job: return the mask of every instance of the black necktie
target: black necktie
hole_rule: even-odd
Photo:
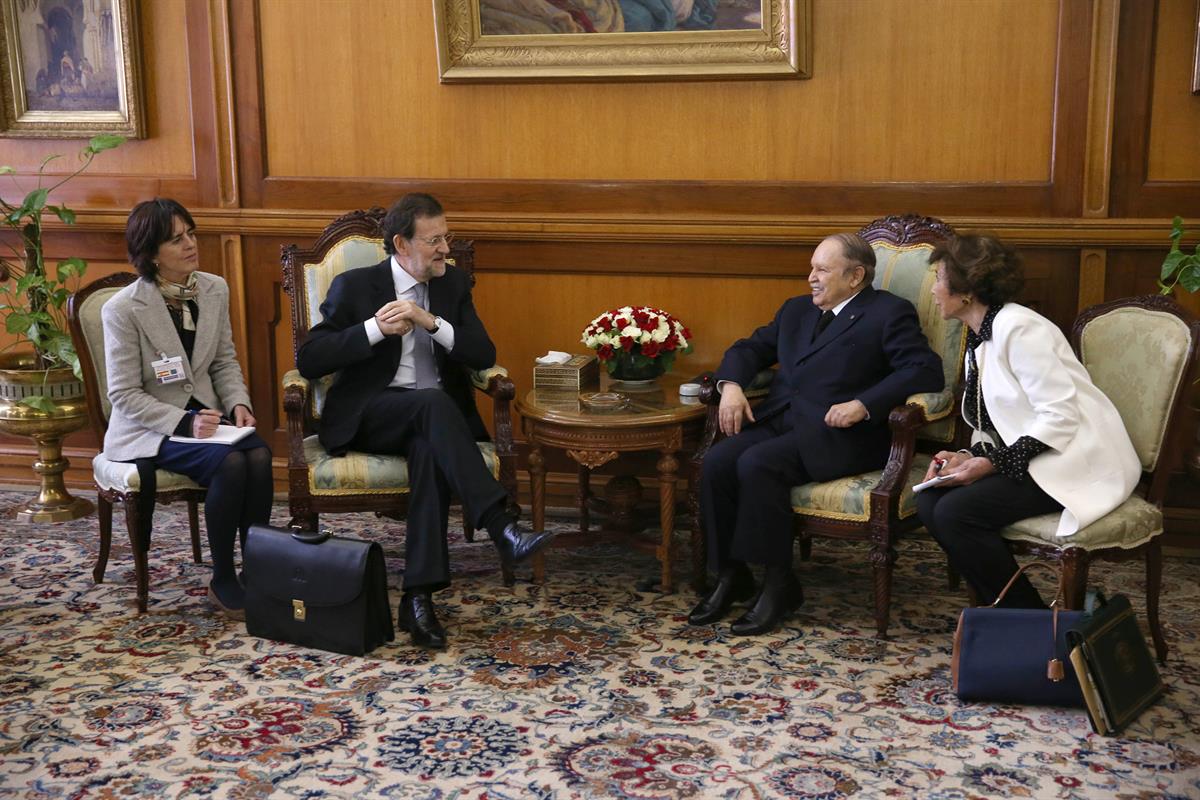
[[[825,310],[822,313],[817,323],[813,336],[813,341],[815,341],[834,319],[836,314],[831,310]]]

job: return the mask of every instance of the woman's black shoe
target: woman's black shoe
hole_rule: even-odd
[[[210,582],[207,593],[209,601],[216,609],[226,616],[234,620],[245,621],[245,592],[240,583],[235,580],[218,583]]]
[[[431,595],[428,591],[412,591],[403,593],[398,614],[398,627],[402,630],[410,633],[413,644],[420,647],[435,649],[444,649],[447,644],[446,632],[436,617]]]
[[[734,603],[745,600],[752,596],[754,591],[753,576],[745,565],[723,569],[715,588],[695,606],[688,616],[688,622],[693,625],[708,625],[721,619],[728,613]]]

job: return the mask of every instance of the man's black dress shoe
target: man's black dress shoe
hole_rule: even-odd
[[[404,592],[401,600],[398,616],[398,627],[402,630],[410,633],[413,644],[423,648],[442,649],[447,645],[446,632],[436,617],[434,606],[430,593],[426,591]]]
[[[693,625],[708,625],[721,619],[727,614],[734,603],[748,599],[754,593],[754,581],[749,569],[743,565],[723,570],[714,589],[696,605],[688,615],[688,622]]]
[[[511,564],[520,563],[548,544],[558,534],[547,531],[530,531],[524,530],[515,522],[509,522],[499,535],[490,534],[503,562]]]
[[[804,598],[802,585],[792,577],[781,585],[765,585],[753,607],[731,624],[731,633],[740,636],[756,635],[769,632],[775,629],[784,618],[803,604]]]

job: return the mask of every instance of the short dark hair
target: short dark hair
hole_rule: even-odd
[[[866,283],[872,283],[874,279],[876,263],[876,255],[870,244],[861,236],[855,233],[839,233],[828,237],[838,241],[842,246],[843,256],[854,264],[864,266]]]
[[[944,263],[947,286],[956,294],[972,294],[987,306],[1000,305],[1015,300],[1025,285],[1021,258],[1015,250],[991,235],[965,234],[956,236],[944,244],[935,247],[929,257],[929,264]]]
[[[186,208],[173,199],[155,198],[137,204],[130,213],[125,232],[129,260],[140,276],[149,280],[157,279],[158,269],[155,259],[160,246],[173,236],[173,222],[175,217],[181,218],[191,230],[195,227],[194,220]]]
[[[388,211],[381,225],[386,253],[395,254],[394,238],[397,234],[406,240],[412,240],[415,230],[415,223],[418,218],[436,218],[444,215],[443,208],[437,199],[427,193],[409,193],[400,198]]]

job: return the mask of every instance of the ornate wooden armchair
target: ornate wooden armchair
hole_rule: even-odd
[[[1143,558],[1146,566],[1146,602],[1149,625],[1159,661],[1165,661],[1167,652],[1158,613],[1161,578],[1161,548],[1157,537],[1163,532],[1162,505],[1172,471],[1180,462],[1184,441],[1181,427],[1188,414],[1184,398],[1194,379],[1197,345],[1200,340],[1200,323],[1170,298],[1155,295],[1118,300],[1083,310],[1072,329],[1072,346],[1094,382],[1116,405],[1141,461],[1144,477],[1140,490],[1112,512],[1069,537],[1055,537],[1059,513],[1029,518],[1009,526],[1002,533],[1015,551],[1060,562],[1062,589],[1070,608],[1083,608],[1090,561],[1098,559],[1114,561]]]
[[[293,369],[283,377],[284,401],[288,432],[288,470],[289,504],[292,522],[316,530],[319,513],[370,511],[396,519],[406,518],[409,490],[406,458],[353,452],[332,458],[321,445],[316,434],[325,397],[333,375],[311,383]],[[283,285],[290,296],[294,355],[305,340],[311,327],[321,322],[320,306],[334,277],[347,270],[375,265],[385,257],[380,225],[386,210],[374,208],[345,214],[327,227],[310,250],[291,245],[282,249]],[[470,374],[473,385],[493,399],[495,442],[479,442],[480,452],[515,503],[517,484],[510,406],[516,390],[504,367],[496,366]],[[450,257],[460,269],[473,273],[474,242],[454,240]],[[474,530],[467,525],[466,539],[474,541]],[[505,567],[504,580],[512,584],[512,573]]]
[[[68,327],[81,363],[90,424],[98,442],[102,446],[112,408],[107,395],[107,379],[101,311],[105,303],[121,289],[139,278],[133,273],[123,272],[104,277],[85,285],[69,299],[67,309]],[[140,542],[139,531],[141,524],[138,504],[142,483],[135,463],[110,461],[101,450],[93,459],[93,475],[96,486],[100,542],[93,577],[96,583],[103,582],[111,546],[113,502],[124,504],[126,525],[134,560],[138,610],[145,613],[148,603],[148,543]],[[156,503],[187,502],[193,559],[196,564],[201,562],[198,504],[205,499],[206,490],[185,476],[161,469],[156,471]]]
[[[895,543],[901,535],[919,526],[911,485],[920,481],[928,467],[932,453],[954,441],[956,435],[957,399],[965,344],[965,328],[956,320],[943,320],[929,293],[937,274],[927,259],[935,244],[954,235],[951,226],[932,218],[909,215],[880,218],[858,231],[874,248],[878,262],[873,285],[910,300],[918,311],[921,327],[934,351],[942,358],[946,387],[941,393],[914,394],[888,416],[893,439],[885,468],[824,483],[811,483],[792,488],[791,496],[796,532],[802,542],[802,557],[807,559],[812,536],[869,542],[869,558],[874,570],[874,604],[877,636],[886,638],[889,619],[893,566],[896,558]],[[695,457],[693,475],[698,475],[704,455],[719,434],[716,414],[719,398],[714,386],[706,387],[702,397],[709,407],[705,437]],[[702,575],[706,541],[702,534],[693,539],[694,569]],[[770,382],[756,379],[756,385]]]

